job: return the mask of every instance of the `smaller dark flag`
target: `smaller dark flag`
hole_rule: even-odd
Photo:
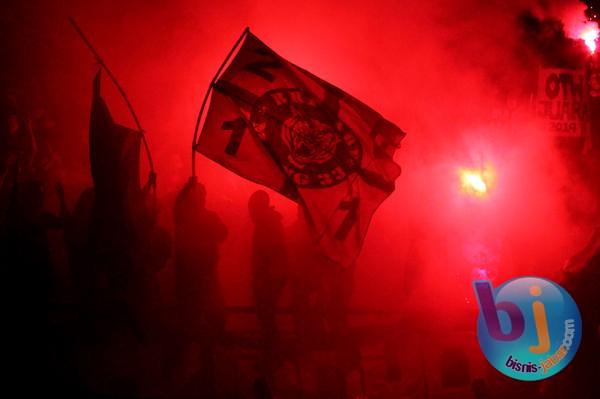
[[[100,200],[107,200],[112,203],[116,201],[124,203],[130,195],[140,190],[139,170],[140,156],[140,150],[142,134],[137,131],[115,123],[107,106],[100,93],[101,77],[101,72],[98,72],[93,83],[93,99],[90,119],[89,136],[90,164],[96,198]]]
[[[237,54],[213,86],[211,102],[200,136],[195,146],[196,150],[244,178],[271,188],[304,206],[315,237],[324,253],[332,259],[344,265],[352,264],[359,253],[372,216],[377,208],[394,190],[394,183],[401,170],[392,158],[405,133],[368,106],[336,87],[282,58],[249,31]]]

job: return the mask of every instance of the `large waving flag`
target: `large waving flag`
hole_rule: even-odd
[[[343,91],[282,58],[248,31],[239,51],[221,76],[214,82],[210,106],[200,135],[194,148],[209,158],[248,180],[267,186],[303,205],[317,241],[325,254],[343,265],[351,264],[359,253],[371,218],[376,209],[394,189],[394,182],[400,173],[400,168],[392,159],[405,133],[372,109]]]

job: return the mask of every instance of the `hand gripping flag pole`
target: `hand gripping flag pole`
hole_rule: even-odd
[[[68,17],[69,22],[74,29],[91,52],[100,66],[107,74],[121,95],[127,106],[139,132],[140,132],[149,164],[150,173],[154,175],[155,173],[153,161],[149,147],[142,127],[132,105],[129,100],[127,95],[122,87],[111,71],[105,63],[91,43],[80,28],[73,17]]]
[[[250,31],[249,27],[246,27],[229,52],[223,62],[218,69],[216,73],[210,83],[202,102],[195,126],[192,145],[192,178],[196,177],[195,161],[197,140],[198,138],[199,129],[204,112],[207,101],[213,88],[215,83],[219,77],[225,67],[231,58],[231,57],[242,41]]]

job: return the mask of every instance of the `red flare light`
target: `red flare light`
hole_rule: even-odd
[[[476,197],[483,197],[487,195],[494,181],[494,174],[492,168],[488,166],[484,167],[486,168],[480,169],[459,168],[459,178],[462,192],[468,195]]]
[[[599,36],[599,30],[597,24],[591,24],[587,26],[580,36],[580,39],[584,41],[590,52],[590,54],[594,54],[596,50],[597,45],[596,41]]]

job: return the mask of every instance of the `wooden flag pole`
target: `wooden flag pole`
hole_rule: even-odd
[[[120,93],[126,104],[133,118],[137,128],[141,135],[149,165],[150,171],[153,175],[155,173],[154,166],[148,143],[147,142],[145,135],[138,118],[125,92],[122,87],[96,50],[77,24],[73,17],[68,17],[69,22],[85,44],[92,53],[98,63],[107,74]]]
[[[218,69],[216,73],[210,83],[202,102],[195,126],[192,145],[192,177],[195,178],[196,176],[195,163],[196,147],[200,125],[206,104],[209,96],[215,83],[225,67],[231,57],[244,38],[250,31],[249,27],[246,27],[243,32],[237,40],[227,55],[225,59]]]

